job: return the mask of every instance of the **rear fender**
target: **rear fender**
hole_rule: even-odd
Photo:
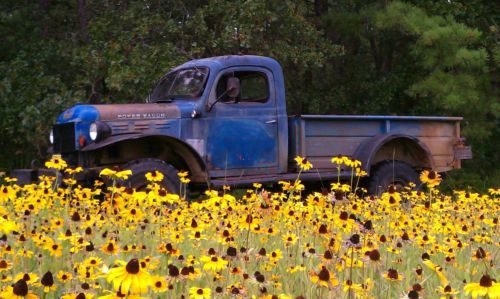
[[[431,153],[427,146],[416,137],[402,134],[382,134],[374,137],[360,144],[355,153],[354,158],[362,162],[362,169],[366,171],[369,175],[371,167],[382,161],[392,160],[396,160],[404,162],[417,169],[422,169],[426,168],[433,169],[434,165]]]

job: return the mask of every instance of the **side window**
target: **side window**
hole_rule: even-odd
[[[240,71],[238,72],[233,72],[223,75],[220,79],[217,86],[217,96],[218,98],[222,96],[221,101],[226,103],[245,102],[251,102],[264,103],[268,101],[269,97],[269,86],[267,77],[264,73],[255,71]],[[235,98],[231,98],[224,94],[226,87],[226,82],[229,77],[237,77],[240,82],[240,94]]]

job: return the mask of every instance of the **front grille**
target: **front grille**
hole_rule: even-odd
[[[59,124],[53,125],[54,144],[54,153],[60,154],[61,153],[67,153],[72,152],[76,150],[75,145],[75,126],[73,122],[68,122],[70,123]]]

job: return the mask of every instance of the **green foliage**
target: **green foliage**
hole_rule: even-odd
[[[56,115],[77,102],[94,103],[142,102],[155,82],[172,67],[193,58],[232,54],[254,54],[275,57],[284,66],[289,114],[380,114],[453,115],[464,116],[464,132],[474,147],[476,165],[481,165],[474,172],[484,177],[500,162],[492,149],[498,147],[498,120],[500,113],[498,98],[498,67],[500,63],[500,47],[498,43],[498,7],[491,2],[479,0],[465,1],[388,1],[334,0],[292,1],[272,0],[118,1],[59,1],[41,0],[22,4],[12,0],[4,0],[0,5],[0,130],[1,137],[0,170],[15,167],[29,167],[32,159],[44,160],[48,146],[47,136]]]

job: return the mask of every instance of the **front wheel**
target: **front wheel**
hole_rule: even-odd
[[[411,183],[418,185],[419,179],[418,173],[409,165],[400,161],[386,161],[380,163],[374,167],[370,176],[368,186],[368,193],[375,195],[379,195],[388,190],[391,185],[395,187],[397,191],[402,191],[404,187],[409,185]]]
[[[145,175],[149,172],[159,171],[164,175],[163,180],[158,182],[159,185],[165,188],[170,193],[180,194],[180,181],[177,175],[178,170],[171,165],[164,162],[164,161],[156,159],[141,159],[126,164],[123,168],[131,170],[132,174],[125,183],[126,186],[139,190],[145,190],[148,184],[150,184]]]

